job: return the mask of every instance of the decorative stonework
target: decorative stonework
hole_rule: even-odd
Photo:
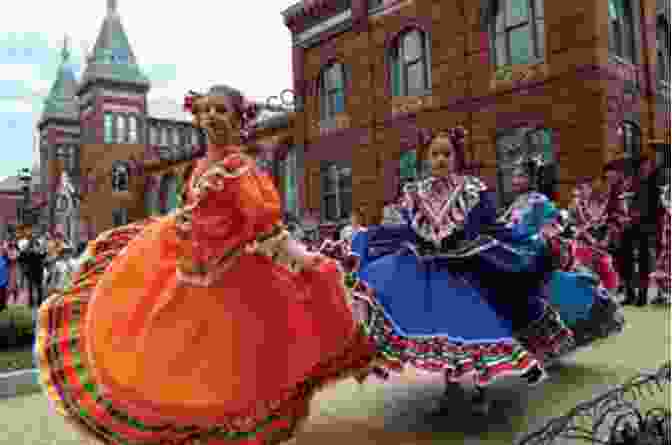
[[[438,103],[437,98],[431,95],[427,96],[393,96],[391,99],[391,114],[393,118],[409,114],[414,114],[420,111],[434,108]]]
[[[500,67],[493,73],[490,84],[492,90],[515,87],[525,82],[540,81],[546,79],[549,75],[549,66],[545,63],[536,63],[538,64],[508,65]]]

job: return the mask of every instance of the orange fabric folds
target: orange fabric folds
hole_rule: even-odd
[[[280,200],[269,177],[257,171],[248,159],[237,155],[224,165],[233,175],[215,176],[206,181],[209,169],[195,180],[190,236],[181,235],[175,216],[164,218],[150,226],[111,263],[95,291],[87,315],[87,350],[95,374],[108,397],[133,414],[148,420],[190,422],[199,425],[211,425],[239,411],[248,410],[263,401],[277,400],[305,379],[317,364],[342,353],[356,332],[351,310],[346,302],[341,273],[335,263],[325,263],[316,271],[293,272],[265,255],[241,253],[210,287],[181,283],[176,274],[176,266],[181,256],[191,254],[206,262],[255,239],[279,223]]]

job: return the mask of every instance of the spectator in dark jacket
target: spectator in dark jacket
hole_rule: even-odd
[[[638,306],[644,306],[648,301],[649,276],[652,263],[651,248],[651,242],[657,231],[657,218],[660,208],[660,197],[657,178],[654,172],[655,165],[652,159],[643,158],[635,172],[632,188],[633,194],[629,210],[631,223],[624,231],[621,245],[619,251],[622,278],[626,287],[626,299],[623,304],[634,304]],[[638,276],[635,280],[634,273],[635,261],[634,254],[635,249],[637,253]]]
[[[44,296],[44,289],[43,285],[44,277],[44,262],[47,255],[37,239],[33,238],[28,245],[19,255],[18,261],[22,263],[26,278],[28,282],[29,298],[29,304],[32,308],[36,308],[43,302]]]

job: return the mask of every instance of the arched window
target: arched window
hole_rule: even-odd
[[[321,120],[329,120],[335,118],[336,114],[341,113],[345,111],[345,91],[346,75],[344,65],[340,63],[332,63],[323,69],[320,78],[320,88]]]
[[[180,132],[179,128],[173,128],[172,131],[172,144],[175,145],[175,146],[180,145]]]
[[[611,54],[632,63],[636,62],[635,57],[634,7],[633,0],[609,0],[608,9],[609,7],[609,50]]]
[[[524,64],[543,59],[545,51],[544,12],[544,0],[498,0],[491,10],[493,15],[489,17],[490,23],[490,41],[491,53],[494,57],[494,64],[498,67],[509,65]]]
[[[178,198],[177,197],[178,192],[177,187],[177,177],[173,174],[168,174],[163,176],[160,187],[161,210],[161,214],[165,215],[169,213],[177,207]]]
[[[129,183],[129,167],[124,163],[118,162],[113,165],[112,170],[112,192],[123,192],[128,191]]]
[[[168,138],[168,128],[166,127],[162,127],[161,130],[161,141],[160,145],[168,145],[169,141],[168,143],[169,136]]]
[[[109,144],[114,142],[113,136],[114,132],[114,115],[111,113],[104,113],[104,143]]]
[[[657,21],[656,34],[657,62],[657,68],[658,80],[660,84],[667,84],[669,87],[670,79],[670,72],[671,68],[670,61],[670,25],[665,16],[660,14]]]
[[[191,143],[196,146],[200,144],[199,140],[199,136],[198,129],[192,129],[191,134]]]
[[[543,169],[543,181],[537,184],[540,192],[544,193],[550,197],[555,191],[557,180],[557,164],[551,130],[543,127],[519,127],[517,128],[505,129],[499,132],[497,140],[497,164],[499,188],[499,196],[500,204],[509,205],[515,198],[512,189],[512,178],[517,161],[524,157],[529,157],[537,155],[541,156],[546,165]]]
[[[126,131],[126,127],[125,116],[121,115],[116,115],[116,131],[117,129],[116,137],[117,143],[122,143],[126,142],[126,138],[127,136]]]
[[[389,65],[390,71],[391,92],[392,96],[417,96],[425,94],[431,89],[431,80],[430,75],[431,65],[429,58],[430,39],[428,35],[422,31],[414,29],[401,34],[395,41],[390,51],[390,61]]]
[[[129,119],[129,123],[128,142],[131,143],[137,143],[138,141],[138,118],[135,116],[130,116]]]

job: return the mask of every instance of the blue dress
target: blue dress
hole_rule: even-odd
[[[543,376],[543,360],[561,354],[573,346],[572,334],[543,298],[544,279],[548,273],[548,260],[539,242],[496,223],[496,211],[491,194],[480,180],[474,177],[466,177],[458,185],[442,178],[431,178],[406,186],[400,223],[372,227],[354,237],[351,250],[360,257],[358,277],[362,285],[356,295],[369,303],[369,316],[366,326],[380,353],[383,367],[398,369],[405,363],[425,370],[445,372],[448,378],[459,378],[466,373],[473,374],[477,385],[484,386],[504,375],[522,376],[531,383],[537,383]]]
[[[574,331],[577,346],[582,346],[599,338],[603,338],[622,331],[624,322],[621,309],[603,285],[597,272],[586,267],[569,271],[553,270],[546,291],[549,303],[558,311],[563,321]],[[542,228],[550,227],[559,220],[559,209],[544,195],[534,192],[520,195],[498,220],[527,239],[542,240]],[[550,236],[561,236],[557,233]]]

